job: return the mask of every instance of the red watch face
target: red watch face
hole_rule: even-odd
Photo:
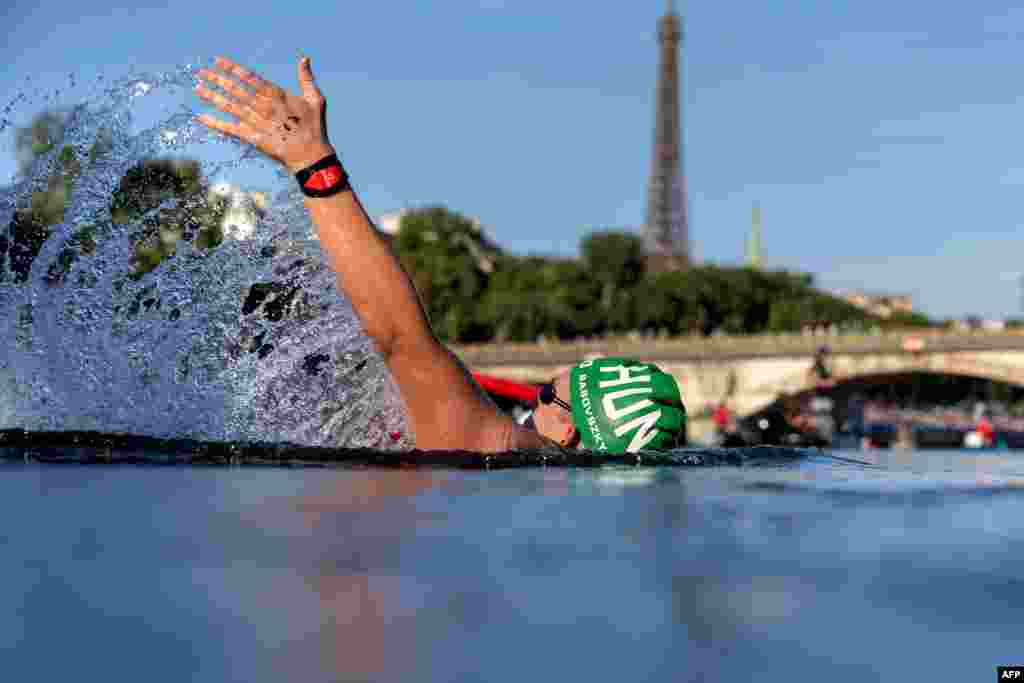
[[[305,184],[306,189],[321,190],[329,189],[342,181],[343,174],[341,167],[336,165],[318,171],[312,174]]]

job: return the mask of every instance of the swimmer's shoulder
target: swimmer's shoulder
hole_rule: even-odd
[[[507,439],[508,447],[506,450],[537,449],[549,449],[553,448],[557,449],[560,447],[555,442],[542,436],[536,431],[527,427],[512,422]]]

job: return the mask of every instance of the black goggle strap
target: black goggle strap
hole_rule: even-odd
[[[538,398],[541,403],[546,404],[554,403],[571,413],[572,410],[570,405],[556,395],[553,383],[542,384],[538,394]]]

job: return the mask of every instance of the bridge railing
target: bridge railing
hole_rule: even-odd
[[[827,345],[833,354],[850,354],[944,352],[970,350],[1007,350],[1024,349],[1024,330],[994,332],[970,331],[915,330],[874,334],[809,335],[796,333],[785,334],[734,336],[724,335],[707,337],[693,336],[670,338],[643,338],[638,335],[575,342],[499,343],[475,345],[458,345],[451,347],[466,362],[474,365],[543,364],[569,363],[593,355],[637,357],[645,360],[783,356],[812,356],[819,347]]]

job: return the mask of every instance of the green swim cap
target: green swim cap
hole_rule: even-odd
[[[579,363],[570,372],[572,414],[584,447],[591,450],[615,453],[636,452],[642,449],[667,449],[682,445],[685,439],[686,415],[679,388],[675,379],[652,364],[624,358],[600,358]]]

